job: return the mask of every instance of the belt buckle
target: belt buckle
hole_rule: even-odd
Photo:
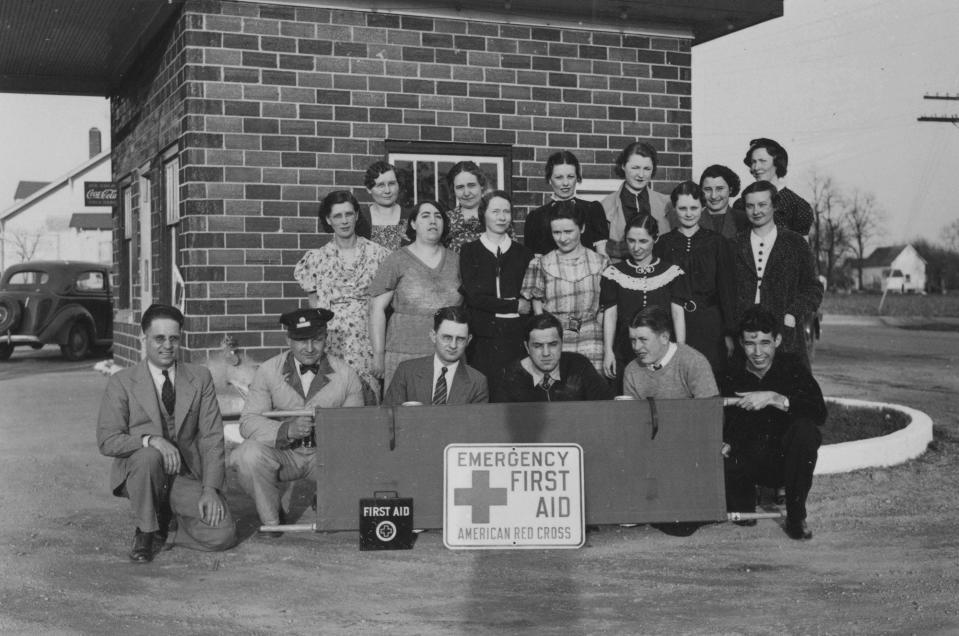
[[[581,326],[583,321],[579,318],[569,318],[568,325],[567,329],[576,333],[579,333]]]

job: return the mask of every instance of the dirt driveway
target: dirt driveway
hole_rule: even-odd
[[[249,538],[231,552],[213,555],[174,549],[147,566],[126,561],[132,531],[125,504],[107,493],[108,460],[98,455],[94,443],[95,418],[105,379],[92,371],[75,369],[6,376],[0,383],[0,633],[171,634],[373,633],[424,634],[508,632],[555,633],[827,634],[956,633],[959,629],[959,421],[956,416],[959,369],[959,335],[848,326],[828,330],[815,365],[827,394],[902,402],[929,412],[937,422],[937,442],[923,458],[896,468],[817,478],[810,499],[811,542],[793,542],[770,520],[748,529],[726,524],[705,525],[689,537],[673,537],[650,527],[606,528],[588,535],[587,548],[575,551],[491,553],[447,551],[438,532],[421,534],[414,551],[384,553],[358,552],[356,533],[289,535],[272,542]],[[231,476],[229,497],[245,537],[251,533],[256,515]]]

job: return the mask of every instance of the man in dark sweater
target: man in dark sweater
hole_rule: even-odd
[[[756,504],[756,485],[774,487],[785,486],[787,513],[785,532],[793,539],[809,539],[813,536],[806,526],[806,499],[810,489],[822,437],[819,428],[826,420],[827,412],[821,389],[809,370],[795,354],[776,352],[782,341],[778,318],[768,310],[757,305],[744,312],[738,331],[746,359],[732,362],[720,382],[721,394],[726,397],[724,432],[724,440],[729,447],[725,463],[726,500],[728,511],[754,512]]]
[[[533,317],[527,322],[524,346],[529,356],[509,364],[493,393],[491,402],[583,401],[612,399],[614,395],[608,383],[599,374],[584,355],[562,351],[562,325],[556,317],[547,312]]]

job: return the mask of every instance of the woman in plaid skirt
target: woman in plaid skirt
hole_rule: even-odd
[[[579,353],[587,357],[598,372],[602,373],[604,352],[602,318],[600,310],[600,287],[601,273],[610,264],[607,257],[584,247],[580,241],[585,224],[580,212],[570,200],[559,204],[550,211],[550,226],[557,248],[532,261],[527,269],[521,291],[522,296],[530,300],[535,314],[549,312],[559,319],[563,327],[563,350]]]

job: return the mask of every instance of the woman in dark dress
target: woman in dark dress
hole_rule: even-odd
[[[553,190],[550,202],[528,213],[524,226],[524,244],[535,254],[540,256],[556,249],[550,225],[550,211],[562,201],[573,201],[581,216],[585,221],[585,227],[581,237],[581,242],[586,248],[603,250],[609,235],[609,225],[602,205],[596,201],[587,201],[576,197],[576,185],[582,181],[580,163],[574,154],[566,150],[553,153],[546,162],[545,171],[546,180]]]
[[[462,246],[460,253],[461,292],[470,311],[470,329],[473,339],[467,351],[468,363],[486,375],[492,392],[502,375],[502,371],[511,362],[524,356],[524,315],[531,312],[530,302],[519,295],[527,267],[533,256],[529,250],[511,239],[508,232],[512,222],[512,206],[510,197],[505,191],[496,190],[484,196],[478,210],[486,229],[478,239]]]
[[[671,198],[679,226],[659,238],[654,249],[656,255],[680,266],[686,274],[690,291],[690,298],[684,305],[686,328],[686,343],[701,352],[709,361],[715,373],[719,374],[733,349],[734,315],[736,293],[734,253],[731,243],[718,233],[699,225],[705,205],[703,190],[693,181],[685,181],[673,190]]]
[[[658,236],[658,222],[650,215],[636,215],[626,224],[625,241],[629,254],[627,259],[609,266],[602,272],[600,306],[603,313],[604,347],[603,370],[607,377],[616,381],[616,392],[622,393],[622,378],[625,367],[634,357],[628,333],[628,325],[637,312],[651,305],[657,305],[669,311],[672,317],[674,341],[684,343],[686,333],[683,306],[689,295],[683,270],[676,265],[654,256],[653,246]]]

